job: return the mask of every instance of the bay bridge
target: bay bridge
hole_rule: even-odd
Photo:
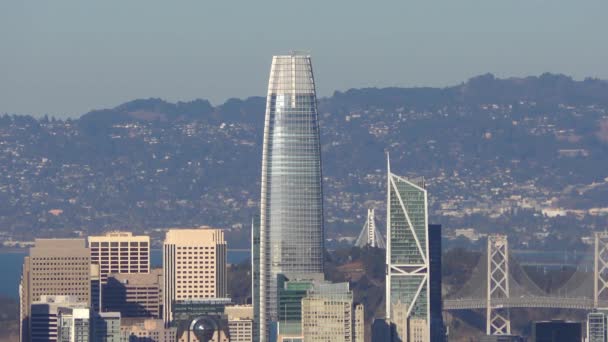
[[[486,309],[486,334],[491,335],[511,335],[510,308],[545,308],[591,310],[597,308],[608,308],[608,232],[597,232],[592,246],[593,252],[593,270],[589,273],[579,266],[575,272],[560,288],[546,292],[530,279],[522,267],[509,253],[508,240],[505,235],[489,235],[487,241],[487,248],[481,257],[477,265],[472,271],[470,279],[455,293],[447,295],[443,300],[444,311],[459,310]]]

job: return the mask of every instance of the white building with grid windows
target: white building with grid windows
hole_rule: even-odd
[[[117,232],[110,232],[102,236],[91,236],[88,238],[89,248],[91,255],[91,263],[99,265],[100,271],[101,283],[106,285],[108,274],[113,273],[131,274],[132,273],[148,273],[150,270],[150,236],[135,236],[129,232]]]
[[[226,265],[226,244],[222,230],[205,227],[195,229],[171,229],[167,231],[163,249],[163,272],[164,276],[163,305],[163,317],[167,326],[173,319],[172,304],[177,300],[186,300],[212,298],[224,298],[227,294]]]

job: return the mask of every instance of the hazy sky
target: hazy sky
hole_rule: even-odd
[[[265,94],[271,55],[306,49],[312,53],[319,95],[329,95],[335,90],[373,86],[445,86],[459,83],[474,75],[490,72],[502,77],[558,72],[580,79],[589,76],[608,79],[608,0],[516,0],[324,1],[302,0],[298,1],[116,0],[0,0],[0,113],[47,114],[59,116],[77,116],[90,110],[111,107],[136,98],[159,97],[172,101],[205,98],[217,105],[230,97],[243,97]]]

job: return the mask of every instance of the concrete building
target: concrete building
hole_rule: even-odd
[[[126,318],[122,320],[121,331],[121,341],[126,342],[177,342],[177,328],[173,327],[165,328],[163,320],[159,319]]]
[[[149,273],[113,274],[109,274],[106,283],[103,287],[103,311],[111,311],[120,312],[123,317],[141,317],[160,318],[161,314],[162,300],[161,299],[163,279],[162,274],[162,269],[153,269]]]
[[[431,224],[428,227],[429,253],[429,284],[430,332],[431,342],[442,342],[447,341],[446,336],[446,331],[443,319],[442,286],[442,276],[441,272],[442,266],[442,226]]]
[[[364,328],[363,305],[361,304],[354,306],[353,301],[352,293],[349,289],[348,283],[339,283],[335,284],[321,283],[314,286],[302,300],[302,324],[303,342],[310,342],[332,341],[339,342],[363,342],[364,338]]]
[[[263,145],[261,185],[260,220],[260,278],[259,295],[256,299],[259,303],[260,341],[264,342],[268,341],[270,325],[278,320],[277,295],[277,278],[278,274],[297,273],[323,273],[324,247],[323,206],[321,170],[321,152],[319,136],[319,120],[317,111],[316,94],[311,60],[310,56],[296,53],[273,57],[268,86]]]
[[[90,284],[91,310],[98,312],[101,310],[101,305],[102,295],[101,293],[102,289],[100,269],[100,265],[94,264],[90,264]]]
[[[121,342],[121,314],[118,312],[103,312],[99,313],[93,313],[92,318],[92,326],[91,335],[93,338],[93,342]]]
[[[237,305],[235,306],[225,306],[224,312],[228,321],[228,329],[230,342],[253,342],[253,306],[249,305]]]
[[[36,342],[88,342],[90,335],[90,311],[86,302],[79,302],[76,297],[70,296],[48,296],[44,295],[30,305],[30,323],[27,334],[29,341]]]
[[[41,300],[42,296],[73,296],[77,302],[91,304],[91,271],[89,250],[85,247],[85,239],[36,239],[34,247],[30,248],[29,256],[25,257],[23,267],[20,289],[20,299],[21,341],[30,341],[29,331],[30,324],[29,320],[31,304]]]
[[[167,231],[163,249],[163,273],[164,277],[163,304],[163,317],[167,326],[173,319],[173,305],[175,301],[226,297],[227,291],[226,266],[226,244],[222,230],[205,227],[196,229],[172,229]]]
[[[608,342],[608,310],[598,310],[588,313],[587,318],[587,342]]]
[[[150,269],[150,236],[135,236],[128,232],[110,232],[102,236],[90,236],[88,239],[91,259],[91,263],[100,265],[100,273],[102,285],[106,283],[108,274],[113,273],[148,273]]]
[[[575,342],[582,341],[582,322],[577,322],[558,320],[553,320],[551,321],[547,321],[533,322],[532,327],[532,342]]]

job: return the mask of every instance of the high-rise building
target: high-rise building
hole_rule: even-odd
[[[164,279],[163,298],[163,317],[167,325],[171,323],[173,316],[173,306],[175,301],[184,300],[215,298],[226,298],[227,290],[226,267],[226,244],[222,230],[207,228],[193,229],[171,229],[167,231],[163,249],[163,275]]]
[[[326,283],[318,283],[309,290],[306,296],[302,300],[302,328],[303,342],[320,342],[325,341],[348,342],[363,342],[364,338],[364,332],[363,305],[361,304],[354,306],[352,293],[349,289],[349,282],[332,284]]]
[[[272,324],[270,331],[270,340],[275,340],[279,342],[288,341],[303,341],[302,322],[302,299],[306,297],[309,291],[313,288],[314,284],[323,282],[323,274],[310,274],[298,275],[292,274],[289,279],[281,273],[278,277],[278,318],[277,322]]]
[[[294,54],[273,57],[270,73],[266,107],[262,163],[260,223],[260,290],[259,301],[260,341],[267,341],[269,323],[277,320],[277,275],[292,273],[322,273],[324,244],[321,157],[319,134],[319,127],[314,80],[310,55]]]
[[[88,342],[90,333],[90,311],[86,302],[79,302],[76,297],[70,296],[50,296],[42,295],[39,299],[31,304],[30,309],[30,324],[28,337],[31,342]]]
[[[233,306],[226,306],[224,312],[227,318],[228,324],[228,329],[230,342],[253,342],[253,307],[250,305],[235,305]]]
[[[109,274],[106,283],[103,287],[103,311],[111,311],[120,312],[123,317],[140,317],[161,318],[161,295],[163,283],[162,279],[162,269],[153,269],[150,273],[114,274]]]
[[[587,342],[608,342],[608,311],[604,310],[598,310],[588,313],[587,318]]]
[[[94,342],[122,342],[121,337],[121,314],[118,312],[101,312],[101,313],[92,313],[92,326],[91,335]]]
[[[323,274],[312,274],[292,275],[291,279],[279,274],[278,310],[279,314],[278,322],[273,322],[270,331],[269,340],[280,342],[325,341],[363,341],[364,335],[364,314],[362,305],[353,305],[353,296],[348,283],[329,283],[323,279]]]
[[[90,264],[90,285],[91,309],[96,312],[99,312],[101,309],[101,293],[102,289],[100,269],[100,265],[96,264]]]
[[[108,274],[113,273],[148,273],[150,269],[150,236],[135,236],[129,232],[110,232],[102,236],[90,236],[88,239],[91,257],[91,263],[100,265],[100,273],[102,285],[106,283]]]
[[[260,235],[259,216],[255,216],[252,220],[251,235],[252,246],[251,249],[251,254],[252,286],[252,292],[251,294],[252,298],[251,302],[253,307],[253,337],[252,335],[253,342],[259,342],[259,311],[260,279]]]
[[[394,340],[416,342],[430,342],[429,251],[427,201],[427,193],[423,180],[409,180],[390,172],[390,160],[388,164],[387,215],[387,246],[386,261],[387,265],[386,288],[386,317],[395,327]]]
[[[165,327],[162,319],[157,319],[127,318],[122,320],[121,325],[121,341],[126,342],[177,342],[177,327]]]
[[[85,247],[85,239],[36,239],[34,247],[30,248],[29,256],[25,257],[23,267],[20,289],[20,301],[21,337],[24,342],[30,341],[29,331],[30,323],[29,319],[31,304],[40,300],[42,296],[74,296],[76,301],[90,305],[91,301],[91,270],[89,250]]]
[[[532,342],[563,342],[582,341],[582,326],[581,322],[566,321],[560,320],[554,320],[550,321],[533,322],[532,327]]]
[[[442,290],[442,277],[441,273],[442,263],[442,225],[430,224],[428,228],[429,252],[429,279],[430,323],[431,342],[446,342],[446,334],[443,319]]]

